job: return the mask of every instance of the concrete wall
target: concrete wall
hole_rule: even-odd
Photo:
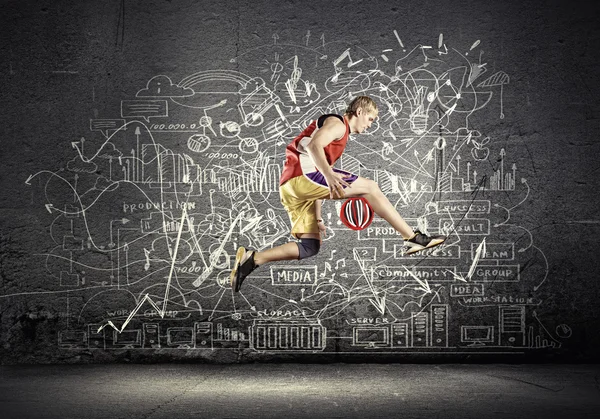
[[[597,359],[599,314],[596,248],[598,229],[598,82],[595,76],[598,8],[569,2],[528,2],[258,1],[4,1],[2,7],[1,71],[3,100],[1,160],[0,359],[2,363],[196,360],[222,362],[257,360],[451,360],[516,361],[546,359],[568,361]],[[277,183],[286,144],[314,117],[325,112],[342,113],[351,96],[370,94],[379,104],[379,118],[367,135],[354,136],[337,166],[375,180],[412,227],[449,234],[448,244],[439,250],[407,257],[400,238],[378,217],[367,230],[352,231],[339,222],[340,202],[326,201],[324,211],[328,234],[320,254],[311,259],[261,266],[244,284],[241,293],[232,294],[227,281],[238,244],[261,250],[289,241],[289,220],[279,201]]]

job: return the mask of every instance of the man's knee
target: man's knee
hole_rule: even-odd
[[[299,242],[297,242],[298,247],[299,251],[299,255],[298,259],[301,260],[315,255],[319,252],[320,248],[320,240],[311,238],[301,238]]]
[[[354,191],[356,195],[362,196],[367,194],[379,192],[380,190],[379,185],[374,181],[370,179],[364,178],[361,177],[351,185],[350,191]]]
[[[379,192],[380,190],[378,183],[370,179],[366,179],[366,183],[367,193],[370,193]]]

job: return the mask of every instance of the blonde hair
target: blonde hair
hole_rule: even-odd
[[[365,112],[369,113],[378,111],[377,106],[373,99],[367,96],[359,96],[354,99],[351,102],[348,106],[345,113],[347,114],[356,115],[357,108],[362,108]]]

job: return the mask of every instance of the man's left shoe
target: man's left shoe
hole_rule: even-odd
[[[241,245],[237,251],[233,268],[230,275],[230,281],[234,292],[238,292],[240,289],[243,281],[250,273],[258,267],[254,260],[255,251],[249,251]]]
[[[411,254],[422,250],[431,248],[439,245],[445,242],[448,237],[441,235],[435,235],[429,236],[416,230],[414,235],[409,239],[405,240],[405,245],[410,248],[405,254]]]

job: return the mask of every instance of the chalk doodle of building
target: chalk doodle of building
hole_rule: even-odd
[[[546,326],[535,309],[544,303],[539,296],[550,269],[530,230],[518,224],[519,211],[532,194],[509,147],[473,127],[473,118],[505,119],[502,93],[510,81],[508,73],[489,71],[479,40],[460,50],[446,45],[441,33],[435,43],[405,46],[399,33],[394,30],[394,44],[369,52],[354,41],[330,42],[305,35],[300,42],[279,42],[281,38],[231,57],[229,69],[201,70],[174,83],[173,76],[157,74],[122,102],[115,114],[90,120],[90,135],[69,142],[73,156],[59,170],[43,170],[28,177],[26,184],[42,186],[46,209],[53,218],[48,232],[55,247],[41,254],[49,274],[48,287],[66,294],[67,323],[58,340],[62,349],[189,349],[246,348],[260,352],[345,352],[502,351],[513,353],[534,348],[557,347],[572,334],[568,325]],[[260,268],[246,281],[240,294],[231,293],[228,278],[238,244],[261,251],[289,240],[289,221],[279,202],[278,188],[285,147],[295,134],[322,113],[343,113],[347,102],[357,95],[371,95],[379,105],[379,117],[367,134],[352,140],[338,166],[375,181],[413,228],[450,236],[445,245],[418,255],[406,255],[400,235],[379,217],[365,230],[349,231],[339,220],[341,201],[326,201],[324,208],[327,236],[319,256],[302,262],[277,263]]]

